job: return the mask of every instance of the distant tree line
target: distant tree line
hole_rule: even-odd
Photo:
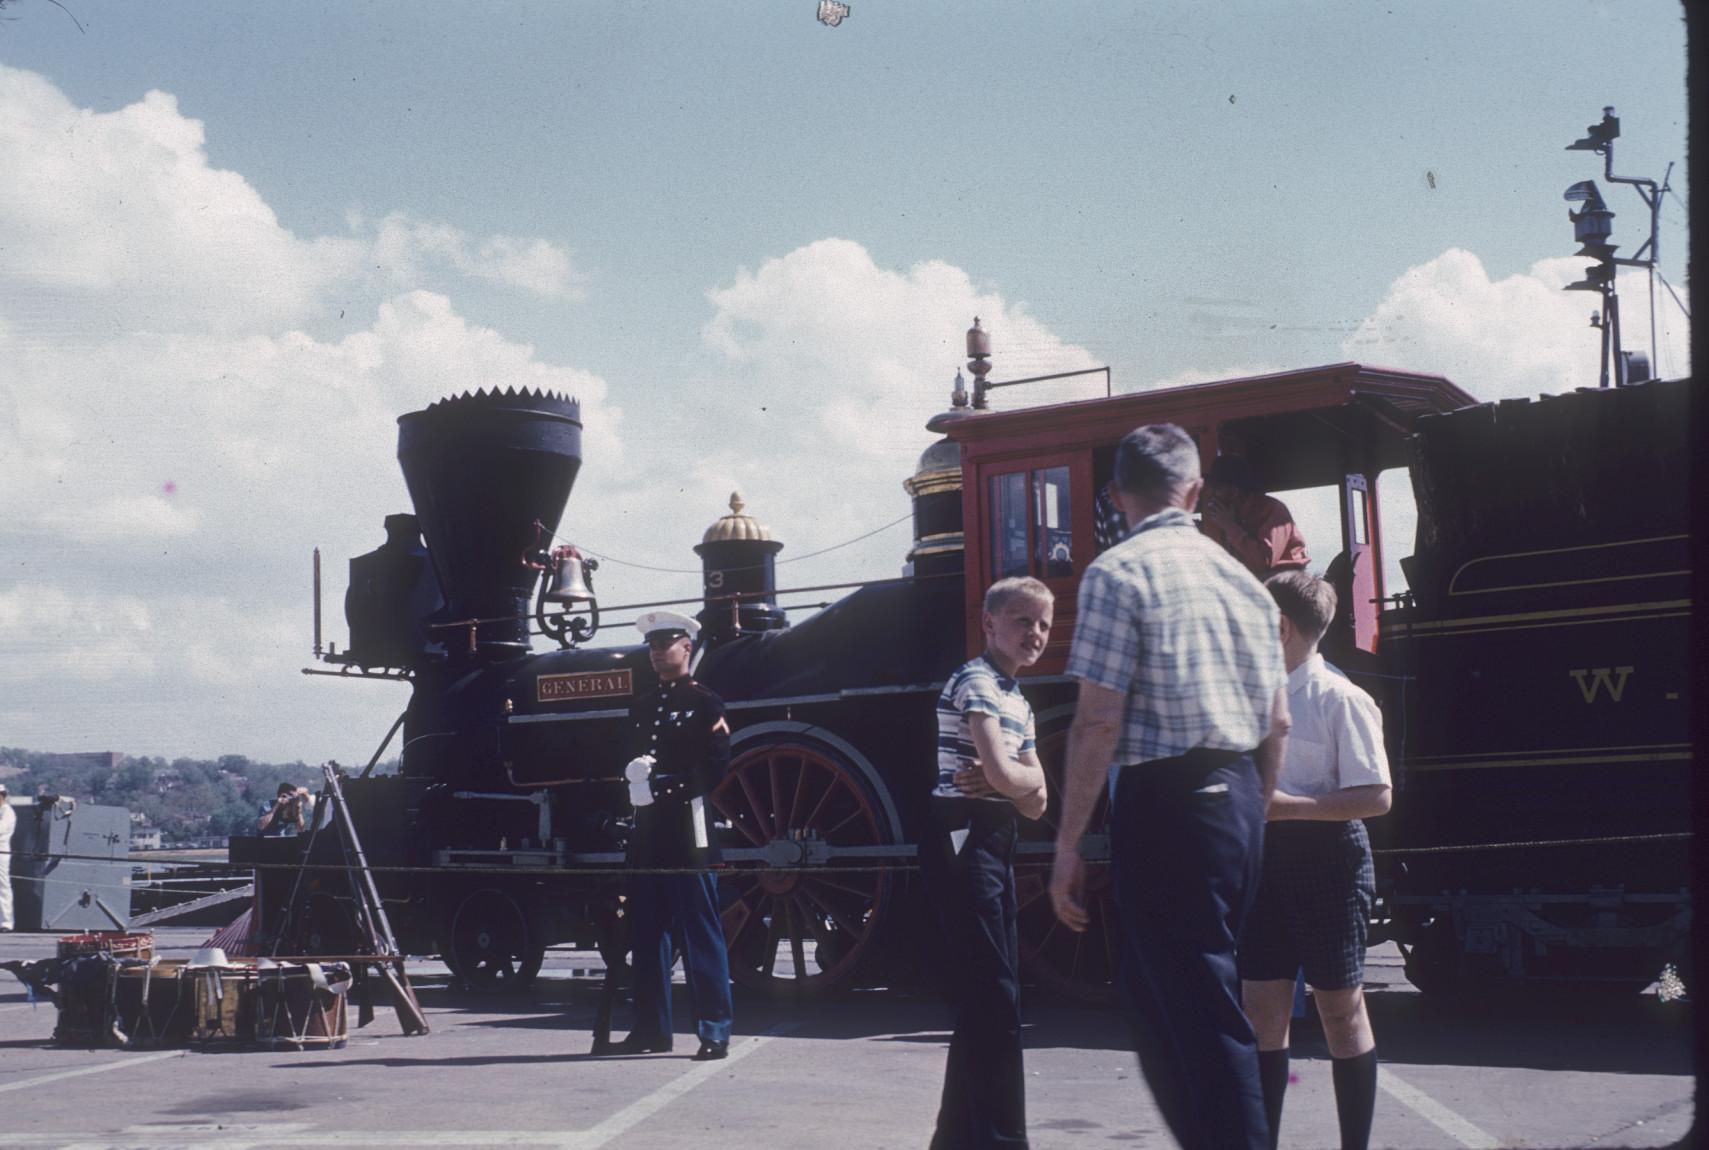
[[[321,770],[300,761],[284,764],[257,762],[240,755],[225,755],[213,760],[153,757],[126,758],[115,767],[108,756],[78,756],[0,746],[0,767],[9,767],[4,780],[13,796],[31,796],[42,793],[71,797],[83,802],[120,807],[143,814],[148,824],[161,830],[163,843],[253,833],[261,803],[272,798],[283,781],[319,792],[323,782]],[[375,770],[381,774],[395,770],[396,763],[381,763]]]

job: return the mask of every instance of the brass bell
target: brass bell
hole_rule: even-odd
[[[591,572],[598,568],[597,560],[584,558],[574,548],[562,547],[554,550],[551,557],[552,571],[544,599],[548,603],[575,604],[595,602],[596,597],[590,583]]]

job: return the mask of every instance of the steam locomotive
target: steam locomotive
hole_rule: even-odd
[[[1397,853],[1384,872],[1381,931],[1402,941],[1419,984],[1435,990],[1484,976],[1648,979],[1684,940],[1689,903],[1681,831],[1690,758],[1686,728],[1684,380],[1484,406],[1444,378],[1351,363],[1003,412],[985,408],[988,337],[976,324],[968,343],[980,389],[927,425],[939,434],[904,485],[913,500],[913,538],[902,577],[864,583],[810,617],[792,623],[775,581],[778,540],[736,500],[695,547],[703,566],[703,658],[695,674],[728,701],[733,767],[711,799],[724,840],[723,919],[734,979],[753,990],[809,994],[893,976],[928,930],[911,866],[934,773],[935,696],[949,672],[978,649],[980,594],[993,579],[1031,573],[1056,592],[1058,628],[1023,685],[1039,720],[1041,759],[1059,773],[1076,688],[1064,674],[1079,575],[1096,554],[1095,507],[1121,433],[1143,423],[1175,421],[1196,437],[1205,460],[1236,448],[1267,491],[1334,490],[1341,551],[1327,567],[1344,603],[1324,649],[1384,703],[1398,789],[1394,815],[1372,826],[1378,847]],[[553,543],[582,458],[580,406],[558,395],[496,389],[452,397],[400,417],[398,452],[415,513],[388,517],[385,545],[350,562],[349,647],[323,656],[341,675],[400,677],[411,684],[398,775],[350,778],[344,793],[405,950],[441,955],[468,985],[525,985],[550,945],[613,946],[625,831],[626,705],[654,684],[644,646],[588,646],[604,610],[588,589],[594,562]],[[1023,957],[1039,983],[1077,993],[1107,985],[1115,965],[1105,834],[1086,836],[1092,925],[1084,935],[1058,929],[1044,892],[1054,833],[1055,804],[1019,850]],[[233,840],[233,859],[259,863],[254,927],[279,953],[342,954],[355,944],[340,884],[291,878],[303,840]],[[1405,594],[1385,598],[1376,484],[1404,467],[1419,500],[1419,529]]]

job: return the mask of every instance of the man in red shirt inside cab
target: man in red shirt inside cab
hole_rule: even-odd
[[[1250,468],[1243,456],[1235,454],[1218,454],[1207,474],[1199,508],[1202,513],[1201,532],[1225,548],[1261,581],[1278,572],[1304,569],[1309,563],[1304,540],[1284,502],[1265,494],[1252,476]]]

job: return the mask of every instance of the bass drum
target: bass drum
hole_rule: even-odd
[[[721,844],[734,866],[719,875],[721,913],[733,981],[746,988],[774,996],[821,995],[849,987],[878,945],[895,902],[894,872],[900,862],[901,825],[891,798],[869,762],[856,748],[826,729],[798,722],[770,722],[743,729],[736,734],[730,771],[710,797],[719,822],[729,825]]]

